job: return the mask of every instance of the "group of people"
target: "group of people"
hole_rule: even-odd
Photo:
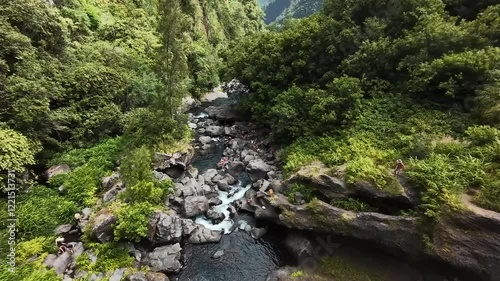
[[[227,166],[229,162],[229,158],[227,157],[223,157],[218,163],[218,167],[221,169],[225,169],[229,168]]]
[[[73,252],[73,243],[67,243],[65,238],[63,237],[56,237],[55,242],[56,246],[58,249],[57,255],[61,255],[66,252],[74,253]],[[77,228],[79,232],[81,234],[81,230],[79,225],[82,220],[82,218],[81,214],[77,213],[74,216],[75,220],[74,224],[72,228],[72,229]]]

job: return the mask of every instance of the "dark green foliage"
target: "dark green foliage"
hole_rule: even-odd
[[[314,197],[315,199],[314,192],[314,187],[305,185],[301,183],[294,183],[288,190],[287,192],[288,198],[291,203],[296,203],[295,200],[295,193],[298,192],[302,194],[304,199],[306,202],[310,202]]]

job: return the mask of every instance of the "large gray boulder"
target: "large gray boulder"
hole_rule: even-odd
[[[158,272],[147,272],[146,275],[147,280],[150,281],[169,281],[169,279],[165,274]]]
[[[228,171],[230,175],[234,177],[238,177],[238,175],[245,171],[245,165],[243,162],[239,161],[233,161],[228,164]]]
[[[205,134],[207,134],[209,136],[214,136],[214,137],[223,135],[224,133],[224,127],[220,126],[210,125],[212,126],[208,126],[205,130]]]
[[[222,233],[219,231],[211,230],[201,225],[198,225],[196,229],[192,232],[188,238],[188,242],[195,244],[210,243],[215,243],[220,241],[222,237]]]
[[[118,172],[114,172],[109,176],[103,177],[101,180],[101,187],[106,190],[111,188],[120,180],[120,176]]]
[[[213,222],[211,223],[217,224],[221,222],[225,219],[225,217],[224,213],[218,212],[212,208],[208,210],[205,215],[207,215],[205,216]]]
[[[53,268],[57,275],[62,274],[63,274],[66,270],[68,266],[72,263],[73,259],[72,255],[68,252],[64,252],[64,253],[58,256],[53,254],[48,255],[44,261],[44,265],[48,267],[49,268]]]
[[[485,210],[474,206],[470,212],[456,213],[446,216],[441,217],[437,223],[432,236],[433,238],[432,255],[442,261],[468,271],[477,273],[483,280],[487,280],[496,281],[500,280],[500,213]]]
[[[213,139],[209,136],[202,136],[200,137],[199,137],[198,141],[203,144],[207,144],[211,142],[212,140]]]
[[[95,217],[94,222],[93,220],[92,232],[93,236],[101,242],[103,243],[107,242],[112,241],[114,236],[113,233],[113,226],[116,222],[118,218],[114,215],[109,213],[104,213],[106,214],[101,214]]]
[[[146,265],[150,266],[153,271],[157,271],[165,273],[175,273],[179,272],[182,267],[180,262],[181,254],[181,247],[179,243],[172,245],[164,246],[156,248],[151,252],[147,254],[145,261]]]
[[[174,186],[176,186],[176,195],[180,197],[199,196],[204,196],[209,194],[212,193],[210,186],[204,184],[200,184],[200,182],[193,178],[188,178],[190,179],[186,179],[185,184],[182,184],[178,183]]]
[[[136,272],[136,273],[129,275],[126,278],[127,281],[148,281],[144,272]]]
[[[271,167],[261,159],[258,159],[250,161],[246,168],[248,174],[249,174],[250,178],[253,182],[257,181],[257,180],[265,178],[267,174],[271,169]]]
[[[214,106],[210,106],[204,110],[208,113],[209,117],[214,118],[221,121],[233,122],[238,121],[244,121],[249,119],[249,116],[245,114],[237,109],[237,105],[233,104],[226,104],[228,105]]]
[[[191,151],[189,152],[184,152],[182,153],[178,152],[171,155],[163,153],[155,153],[155,157],[154,170],[164,173],[173,178],[177,178],[181,177],[186,169],[190,164],[194,155]]]
[[[208,169],[203,175],[204,180],[208,183],[212,183],[212,179],[217,175],[218,175],[218,171],[215,169]]]
[[[49,180],[53,177],[57,175],[70,173],[71,172],[71,168],[66,164],[63,164],[59,165],[51,166],[45,173],[47,177]]]
[[[200,215],[207,211],[209,208],[208,199],[204,196],[190,196],[185,198],[182,212],[185,217],[190,218],[195,216]]]
[[[154,245],[158,245],[163,244],[180,242],[183,233],[182,222],[178,215],[173,211],[166,212],[155,212],[153,216],[150,219],[148,225],[148,233],[147,237],[150,242]]]
[[[109,279],[109,281],[121,281],[125,273],[126,269],[127,268],[119,268],[121,269],[116,269],[111,275]]]
[[[118,198],[119,194],[125,191],[123,184],[120,182],[119,182],[116,184],[103,195],[103,201],[107,203],[115,200]]]

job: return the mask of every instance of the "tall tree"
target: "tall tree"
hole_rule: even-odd
[[[174,114],[174,110],[186,94],[186,82],[188,75],[188,68],[186,55],[184,51],[184,33],[186,30],[186,18],[182,11],[178,0],[158,0],[158,31],[161,41],[161,45],[158,49],[157,70],[160,77],[163,83],[164,88],[159,93],[156,105],[162,110],[166,110],[171,118]]]

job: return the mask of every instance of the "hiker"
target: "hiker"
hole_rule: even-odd
[[[398,159],[396,165],[395,169],[394,170],[394,175],[396,176],[398,175],[402,172],[405,167],[405,166],[402,160],[400,159]]]
[[[229,158],[228,157],[224,157],[219,161],[218,166],[218,167],[222,169],[223,168],[228,168],[226,167],[229,161]]]
[[[74,217],[77,224],[81,222],[82,219],[81,214],[77,213],[75,213]]]
[[[275,197],[274,196],[274,192],[272,188],[268,190],[268,193],[271,198]]]
[[[252,205],[252,199],[250,196],[247,200],[247,204],[250,205]]]

